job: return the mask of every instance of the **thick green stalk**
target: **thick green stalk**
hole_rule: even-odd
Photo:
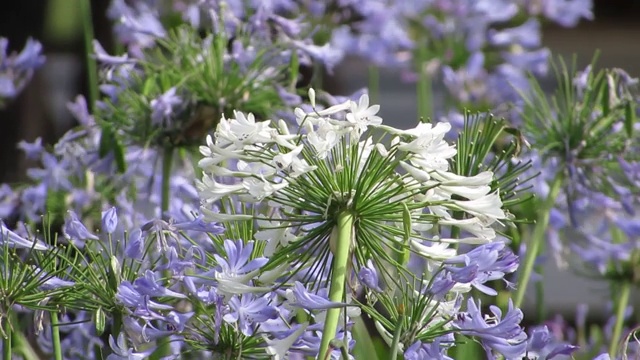
[[[166,145],[163,153],[162,168],[161,191],[161,217],[164,218],[164,213],[169,210],[170,194],[170,183],[174,148],[170,145]],[[151,356],[151,360],[156,360],[171,355],[171,350],[169,338],[162,338],[157,340],[157,348]],[[170,269],[163,272],[163,278],[169,279],[171,275]]]
[[[422,119],[422,121],[426,121],[432,117],[432,87],[431,80],[427,72],[424,68],[428,60],[428,50],[425,44],[421,44],[418,49],[417,66],[417,70],[419,77],[417,84],[418,117]]]
[[[5,318],[4,320],[5,330],[4,328],[3,349],[3,358],[6,359],[11,359],[12,357],[12,328],[11,323],[9,318]]]
[[[119,337],[121,330],[122,332],[122,314],[120,311],[116,311],[112,314],[113,318],[113,323],[112,334],[114,338],[114,339],[118,339],[118,335]]]
[[[168,211],[169,207],[170,197],[170,183],[172,167],[173,157],[173,148],[169,145],[164,148],[163,161],[161,191],[161,217],[164,217],[164,212]]]
[[[348,210],[338,215],[338,236],[332,263],[332,268],[331,281],[329,293],[329,301],[342,302],[345,294],[345,288],[348,264],[350,255],[350,248],[352,240],[353,223],[354,217]],[[327,310],[327,313],[325,321],[318,359],[325,359],[329,348],[330,342],[336,335],[341,308],[332,308]]]
[[[368,92],[370,100],[370,104],[375,104],[379,103],[379,83],[380,79],[379,68],[374,65],[370,65],[368,73],[368,81],[369,83],[368,88]]]
[[[546,320],[546,307],[544,299],[544,282],[538,281],[535,285],[536,309],[536,314],[538,323],[541,323]],[[541,265],[537,265],[533,267],[538,275],[543,276],[544,269]]]
[[[621,335],[624,322],[624,314],[629,302],[631,287],[631,283],[627,281],[624,281],[619,283],[618,291],[616,295],[615,304],[616,318],[610,343],[608,352],[611,358],[615,359],[618,351],[618,347],[622,340]]]
[[[59,328],[59,320],[58,315],[56,311],[50,311],[51,323],[52,338],[53,348],[53,354],[55,360],[62,360],[62,352],[60,335]]]
[[[93,48],[94,32],[92,18],[91,0],[80,0],[81,11],[83,24],[84,40],[86,55],[86,62],[88,78],[89,100],[88,98],[89,109],[93,112],[97,100],[99,95],[98,88],[97,68],[96,61],[93,57]]]
[[[31,345],[22,332],[16,332],[12,334],[13,347],[15,353],[21,355],[23,360],[39,360],[40,358],[36,353]]]
[[[351,330],[353,338],[356,341],[353,355],[356,359],[365,358],[365,357],[370,360],[379,360],[378,351],[374,342],[375,339],[370,334],[364,321],[362,316],[357,318],[353,319],[354,323]]]
[[[395,330],[394,336],[392,341],[391,348],[390,359],[392,360],[396,360],[398,355],[400,339],[402,332],[402,317],[400,317],[398,321],[397,327]]]
[[[557,197],[562,187],[564,177],[562,172],[558,172],[551,184],[547,197],[538,209],[538,215],[532,236],[527,247],[525,257],[519,272],[517,288],[514,299],[514,303],[515,307],[521,307],[531,275],[542,244],[549,221],[550,212],[554,205]]]

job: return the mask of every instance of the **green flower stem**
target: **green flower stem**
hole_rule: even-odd
[[[331,281],[329,295],[329,300],[335,302],[342,302],[345,292],[345,288],[350,251],[354,217],[348,210],[338,215],[338,234],[337,243],[332,263],[332,268]],[[327,313],[325,321],[318,359],[325,359],[329,348],[330,342],[336,335],[341,308],[332,308],[327,310]]]
[[[163,158],[162,173],[161,196],[161,217],[164,217],[164,213],[169,209],[170,193],[170,182],[173,158],[173,148],[169,145],[164,148]]]
[[[62,353],[61,342],[59,328],[59,321],[58,314],[55,310],[50,312],[51,324],[53,350],[54,360],[63,360]]]
[[[380,359],[378,351],[374,342],[375,339],[371,336],[363,319],[362,316],[357,318],[353,319],[354,323],[352,329],[351,328],[352,335],[356,342],[354,349],[354,354],[353,354],[356,359],[366,358],[370,360],[378,360]]]
[[[538,281],[535,285],[536,309],[537,321],[541,323],[546,319],[546,308],[544,298],[544,282]],[[533,267],[538,275],[542,276],[544,271],[543,266],[537,265]]]
[[[390,359],[392,360],[396,360],[398,355],[399,348],[400,338],[401,337],[403,328],[402,323],[402,318],[401,316],[398,320],[397,328],[395,330],[394,336],[392,342],[390,351],[391,351],[390,355]]]
[[[164,213],[169,209],[170,195],[170,183],[172,166],[174,149],[171,145],[166,145],[163,153],[162,168],[161,191],[161,217],[164,218]],[[171,350],[169,338],[163,338],[156,340],[157,348],[151,356],[151,359],[159,359],[171,355]],[[163,273],[163,277],[167,279],[171,278],[171,271],[166,269]]]
[[[120,311],[116,311],[112,314],[113,318],[113,327],[111,332],[114,338],[114,339],[118,339],[118,335],[119,337],[121,330],[122,332],[122,314]],[[126,337],[125,339],[125,345],[126,343]]]
[[[368,72],[368,89],[370,104],[375,104],[379,103],[379,85],[380,77],[379,68],[374,65],[370,65]]]
[[[83,21],[84,42],[86,54],[86,62],[88,77],[89,101],[89,107],[92,113],[94,110],[96,101],[98,100],[98,78],[97,67],[95,59],[92,57],[93,51],[93,46],[94,34],[92,18],[91,0],[80,0],[81,14]]]
[[[11,323],[9,318],[5,318],[4,320],[5,330],[4,328],[3,349],[3,358],[6,359],[11,359],[12,357],[12,328]]]
[[[426,121],[431,118],[432,100],[432,87],[431,80],[424,68],[428,60],[428,52],[426,44],[421,44],[418,49],[417,66],[417,70],[419,77],[417,84],[418,117]]]
[[[564,177],[562,172],[558,172],[551,184],[547,197],[538,209],[538,216],[534,230],[526,251],[525,258],[519,271],[518,284],[514,299],[514,307],[521,307],[528,284],[534,267],[535,261],[539,254],[542,243],[544,239],[545,232],[549,222],[550,212],[562,187]]]
[[[630,296],[631,287],[631,283],[627,281],[619,282],[619,287],[617,293],[615,303],[616,318],[610,343],[608,352],[611,358],[614,359],[618,351],[618,347],[621,342],[621,335],[624,322],[624,312],[628,305]]]
[[[16,354],[20,354],[24,360],[39,360],[40,358],[28,341],[23,333],[17,332],[12,334],[12,340],[14,344],[15,352]]]

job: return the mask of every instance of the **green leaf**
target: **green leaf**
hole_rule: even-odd
[[[290,65],[291,90],[295,90],[298,79],[299,71],[299,61],[298,56],[296,51],[293,51],[292,53]]]
[[[62,221],[64,214],[66,210],[66,206],[65,202],[66,192],[62,191],[48,191],[45,204],[46,208],[46,212],[50,215],[49,221],[52,223],[57,223],[58,221]]]
[[[403,239],[403,248],[400,249],[402,254],[400,259],[400,263],[405,267],[408,263],[411,253],[409,246],[409,242],[412,229],[412,225],[411,214],[407,204],[403,202],[403,230],[404,234]]]
[[[116,163],[117,168],[120,173],[124,173],[126,171],[125,150],[123,145],[120,140],[114,137],[113,140],[113,147],[112,149],[114,153],[114,159]]]
[[[609,115],[611,109],[610,104],[611,106],[611,101],[610,97],[611,95],[610,91],[611,91],[610,87],[607,81],[604,81],[603,84],[601,91],[601,99],[602,113],[603,117],[605,117]]]
[[[115,139],[115,135],[112,128],[110,124],[105,123],[102,128],[101,136],[99,146],[99,154],[100,158],[104,158],[105,156],[109,154],[113,147],[113,144]]]
[[[355,321],[352,330],[354,339],[357,341],[353,351],[353,356],[357,359],[368,359],[370,360],[387,359],[387,351],[382,352],[376,349],[375,339],[371,335],[362,317],[355,318]],[[386,351],[386,345],[382,348]]]
[[[111,256],[110,261],[110,270],[108,273],[108,279],[109,285],[113,290],[117,289],[120,283],[121,275],[121,265],[119,261],[115,256]]]
[[[624,127],[626,132],[629,137],[633,137],[633,132],[634,126],[636,122],[636,110],[634,101],[628,101],[625,105]]]
[[[152,96],[155,92],[156,85],[155,80],[155,76],[151,76],[145,80],[143,86],[142,90],[142,94],[146,97],[148,97]]]

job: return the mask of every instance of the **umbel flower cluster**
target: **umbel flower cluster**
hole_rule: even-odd
[[[315,93],[310,90],[312,111],[295,110],[297,126],[294,130],[283,121],[257,121],[253,115],[236,112],[233,118],[221,119],[214,136],[208,136],[199,164],[205,173],[198,184],[204,217],[247,237],[224,241],[227,256],[243,258],[241,263],[220,261],[221,270],[214,273],[216,292],[223,295],[222,303],[231,306],[258,301],[285,305],[269,316],[255,316],[249,313],[233,317],[245,334],[268,331],[273,322],[291,330],[268,334],[269,341],[282,342],[294,333],[299,337],[288,344],[293,350],[326,358],[328,353],[341,356],[335,338],[348,350],[353,346],[349,333],[353,319],[366,312],[394,351],[405,351],[405,358],[425,358],[421,353],[442,356],[454,343],[453,332],[475,336],[489,354],[501,353],[512,359],[527,352],[527,336],[519,326],[523,313],[511,307],[503,317],[496,309],[494,318],[484,319],[474,298],[462,306],[460,296],[474,288],[490,295],[497,294],[484,283],[501,278],[517,269],[518,259],[496,236],[494,226],[507,221],[498,190],[492,191],[493,174],[487,171],[471,177],[457,175],[449,170],[449,161],[456,153],[456,148],[443,139],[450,124],[419,123],[414,129],[402,130],[384,125],[377,115],[379,105],[369,106],[368,96],[364,95],[356,102],[349,100],[322,110],[315,106]],[[300,308],[303,313],[282,310]]]

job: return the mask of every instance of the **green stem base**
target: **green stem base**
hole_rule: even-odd
[[[329,293],[329,300],[335,302],[342,302],[345,294],[345,287],[347,275],[347,271],[350,254],[351,241],[354,216],[349,212],[344,212],[338,215],[338,222],[337,226],[338,230],[337,240],[332,265],[331,283]],[[327,313],[325,321],[318,359],[323,359],[327,358],[331,340],[336,336],[341,308],[332,308],[327,310]]]

